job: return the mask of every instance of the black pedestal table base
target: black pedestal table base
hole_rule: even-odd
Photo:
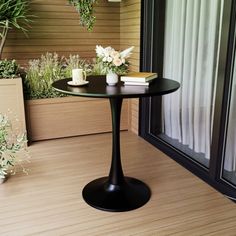
[[[110,211],[115,212],[132,210],[140,207],[146,203],[150,199],[151,193],[149,187],[145,184],[139,180],[132,178],[128,177],[124,177],[122,167],[120,155],[120,118],[122,103],[122,98],[110,98],[111,111],[112,115],[112,160],[110,172],[109,176],[97,179],[89,183],[84,187],[83,192],[83,197],[86,202],[93,207],[102,210]]]
[[[150,198],[151,193],[149,187],[145,184],[139,180],[133,178],[127,177],[124,178],[124,183],[120,184],[119,186],[110,184],[108,177],[104,177],[95,180],[89,183],[84,187],[83,192],[83,197],[86,202],[91,206],[98,209],[108,211],[115,212],[119,212],[132,210],[140,207],[147,203]]]

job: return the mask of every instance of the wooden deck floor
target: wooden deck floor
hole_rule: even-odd
[[[138,178],[147,183],[152,188],[152,197],[146,205],[134,211],[119,213],[112,213],[96,210],[87,205],[82,199],[81,192],[84,185],[95,178],[107,175],[110,163],[111,149],[111,135],[107,134],[78,137],[40,142],[34,143],[30,148],[32,157],[32,161],[29,166],[31,170],[29,177],[21,174],[12,177],[4,184],[0,186],[0,219],[0,236],[6,236],[46,235],[53,236],[62,235],[91,236],[98,235],[107,236],[120,235],[124,236],[133,235],[144,236],[155,235],[160,236],[165,235],[186,236],[203,235],[236,236],[236,204],[227,199],[196,177],[142,139],[129,132],[122,132],[121,137],[123,161],[124,170],[126,175]]]

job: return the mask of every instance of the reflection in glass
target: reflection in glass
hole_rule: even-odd
[[[236,108],[236,61],[235,59],[234,68],[233,79],[231,96],[230,101],[230,108],[229,112],[228,123],[226,141],[225,151],[224,162],[224,166],[223,177],[232,183],[236,185]]]

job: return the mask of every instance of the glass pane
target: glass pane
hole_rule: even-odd
[[[236,104],[236,61],[235,59],[234,67],[233,80],[231,89],[233,90],[231,92],[230,107],[228,119],[228,123],[226,139],[225,151],[224,160],[224,164],[223,177],[232,183],[236,185],[236,108],[235,110]]]
[[[167,0],[165,34],[164,63],[163,77],[176,80],[181,83],[181,88],[177,92],[162,97],[162,118],[159,130],[153,121],[152,123],[151,132],[183,152],[189,157],[207,167],[209,166],[213,117],[215,89],[218,68],[217,68],[219,56],[219,43],[223,6],[223,0],[200,0],[196,1],[184,0]]]

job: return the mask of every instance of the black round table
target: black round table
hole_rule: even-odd
[[[167,79],[158,78],[148,86],[124,86],[123,82],[119,82],[116,86],[108,86],[105,81],[105,76],[90,76],[86,79],[90,82],[86,86],[80,87],[72,87],[66,83],[72,79],[64,79],[57,81],[52,84],[53,88],[58,91],[67,94],[78,96],[100,98],[108,98],[110,102],[112,118],[112,158],[109,176],[96,179],[87,184],[84,188],[82,194],[85,201],[91,206],[101,210],[111,211],[115,212],[126,211],[138,208],[144,205],[150,198],[151,192],[148,186],[140,180],[130,177],[125,177],[123,173],[120,154],[120,119],[122,103],[123,98],[134,98],[145,97],[155,95],[162,95],[174,92],[179,88],[180,84],[175,81]]]

